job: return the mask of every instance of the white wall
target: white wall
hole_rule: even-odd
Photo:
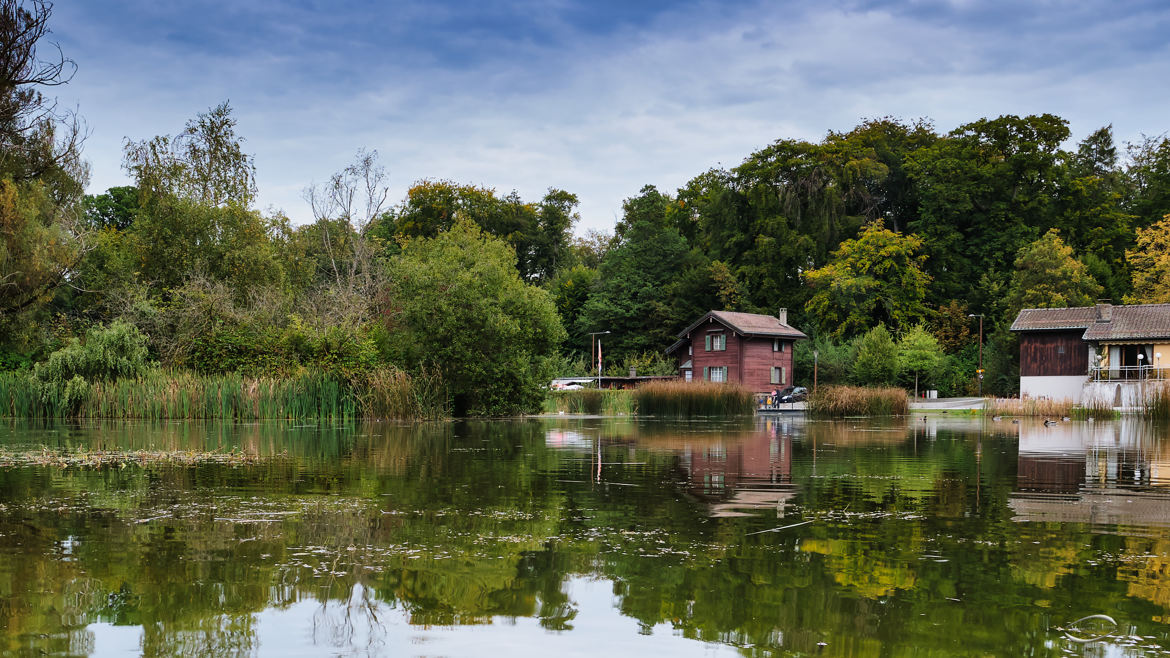
[[[1086,382],[1086,378],[1083,374],[1073,376],[1020,376],[1020,393],[1021,397],[1060,399],[1068,399],[1078,404],[1082,399],[1082,392]]]

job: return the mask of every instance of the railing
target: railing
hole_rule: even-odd
[[[1129,381],[1166,380],[1170,374],[1170,367],[1144,366],[1117,366],[1115,367],[1094,367],[1090,369],[1090,377],[1092,381]]]

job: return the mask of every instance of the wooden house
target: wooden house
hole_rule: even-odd
[[[1115,305],[1104,303],[1089,307],[1021,310],[1010,329],[1020,334],[1020,396],[1062,398],[1081,401],[1086,385],[1091,382],[1135,382],[1165,379],[1170,359],[1170,304]]]
[[[782,308],[779,316],[721,311],[709,311],[678,334],[679,340],[666,351],[678,359],[680,377],[687,381],[738,382],[755,392],[765,393],[794,383],[793,358],[793,346],[796,340],[807,339],[806,335],[787,324],[786,310]]]

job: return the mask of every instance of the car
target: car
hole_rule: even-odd
[[[792,388],[792,390],[786,394],[782,395],[779,400],[782,403],[792,403],[807,400],[808,392],[808,388],[797,386]]]

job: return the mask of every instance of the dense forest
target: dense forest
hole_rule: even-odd
[[[1118,302],[1170,302],[1170,140],[1161,135],[1118,146],[1108,125],[1073,143],[1068,122],[1055,115],[986,117],[944,132],[925,120],[871,119],[815,142],[782,138],[748,155],[738,167],[701,172],[672,194],[647,184],[626,200],[614,232],[575,235],[577,196],[554,188],[537,200],[446,180],[419,180],[396,202],[376,150],[358,150],[352,164],[304,192],[314,221],[296,226],[281,212],[258,210],[255,166],[227,102],[197,114],[172,135],[125,137],[123,167],[135,184],[89,195],[79,118],[61,112],[46,92],[69,79],[74,64],[46,43],[50,5],[4,2],[0,32],[0,370],[25,372],[48,387],[155,371],[285,377],[309,371],[366,383],[391,373],[436,383],[457,413],[501,414],[534,408],[550,375],[589,371],[589,332],[606,331],[606,365],[619,372],[636,365],[644,374],[674,371],[661,352],[699,314],[711,309],[773,313],[787,307],[790,322],[814,338],[798,346],[797,379],[809,377],[815,348],[822,382],[922,383],[954,395],[976,390],[979,321],[983,322],[985,391],[1011,395],[1017,385],[1016,346],[1007,329],[1019,308],[1089,304],[1103,297]]]

